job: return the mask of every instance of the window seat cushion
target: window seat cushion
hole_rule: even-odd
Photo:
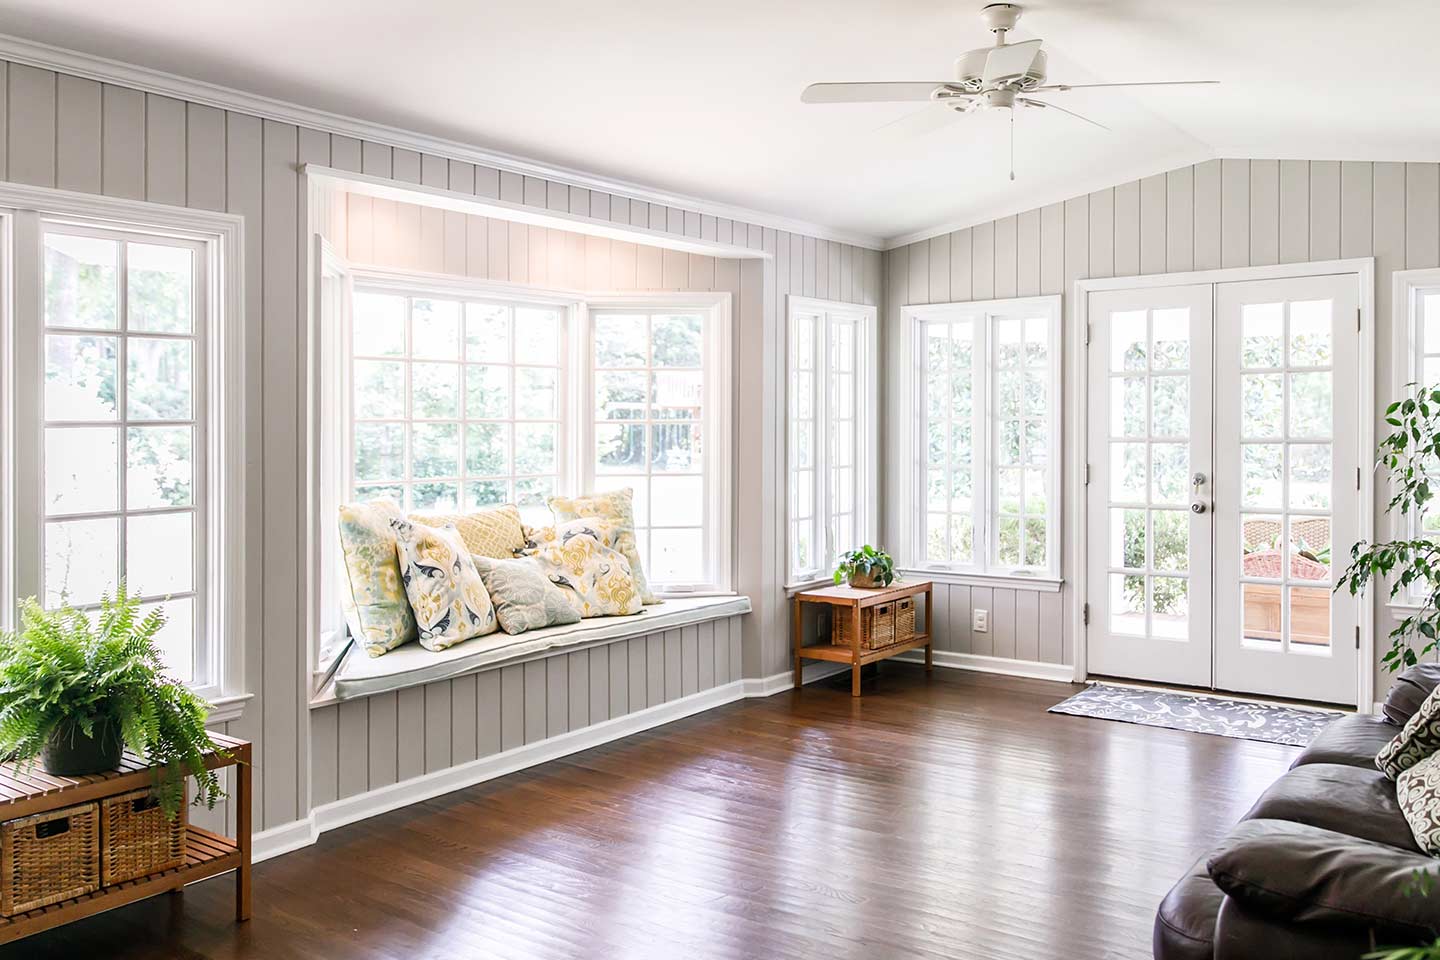
[[[507,663],[531,658],[552,649],[581,646],[618,640],[751,612],[750,598],[744,596],[667,599],[661,604],[647,607],[635,615],[589,619],[576,623],[537,629],[514,635],[499,632],[457,643],[441,651],[429,651],[414,642],[392,650],[379,659],[348,654],[335,675],[330,694],[337,700],[352,699],[445,679]]]

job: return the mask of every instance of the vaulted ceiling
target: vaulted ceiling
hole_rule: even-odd
[[[1345,0],[1044,0],[1028,6],[1014,39],[1045,38],[1052,82],[1218,79],[1217,87],[1122,92],[1072,91],[1059,102],[1112,128],[1105,132],[1051,111],[1024,111],[1014,121],[1016,180],[1009,181],[1009,116],[1002,111],[973,115],[937,133],[912,139],[884,126],[914,109],[905,105],[805,106],[799,91],[813,80],[948,79],[955,55],[993,40],[976,15],[982,3],[946,0],[738,0],[678,4],[671,0],[476,2],[472,0],[260,0],[228,5],[175,0],[0,0],[0,32],[638,183],[878,237],[896,237],[941,224],[963,224],[1205,158],[1223,156],[1422,160],[1440,156],[1440,60],[1430,52],[1440,29],[1440,2],[1409,0],[1369,6]]]

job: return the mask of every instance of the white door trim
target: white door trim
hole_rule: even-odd
[[[1358,384],[1361,406],[1359,438],[1361,464],[1371,462],[1374,447],[1375,373],[1375,259],[1362,258],[1082,280],[1076,281],[1071,298],[1067,387],[1065,391],[1065,449],[1075,451],[1067,467],[1067,484],[1074,508],[1066,513],[1065,528],[1069,545],[1065,558],[1068,569],[1064,575],[1071,585],[1068,614],[1074,642],[1074,681],[1083,682],[1087,677],[1087,638],[1083,612],[1088,589],[1086,563],[1088,554],[1085,474],[1088,461],[1088,351],[1086,347],[1089,293],[1098,291],[1344,274],[1356,276],[1360,314],[1360,371]],[[1366,712],[1374,702],[1374,599],[1372,590],[1361,597],[1357,703],[1359,711]],[[1360,511],[1360,537],[1374,539],[1374,474],[1361,470],[1361,502],[1371,507]]]

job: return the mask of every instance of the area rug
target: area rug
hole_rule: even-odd
[[[1048,712],[1133,723],[1228,737],[1299,746],[1306,746],[1328,724],[1344,714],[1338,711],[1289,707],[1285,705],[1253,702],[1206,695],[1198,695],[1098,683],[1050,708]]]

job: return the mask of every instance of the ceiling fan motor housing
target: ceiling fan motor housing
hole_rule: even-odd
[[[994,47],[987,47],[967,52],[955,60],[955,85],[969,92],[978,93],[984,88],[983,77],[987,60]],[[1036,55],[1030,67],[1024,74],[1002,79],[1005,85],[1019,91],[1028,91],[1045,84],[1047,76],[1046,54],[1042,49]]]

